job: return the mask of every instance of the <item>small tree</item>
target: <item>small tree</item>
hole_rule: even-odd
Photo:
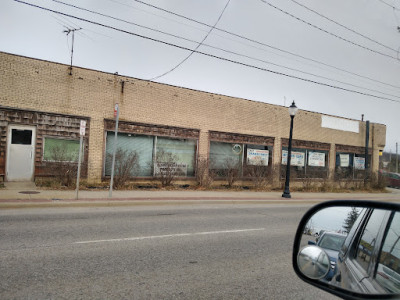
[[[162,187],[170,186],[176,177],[184,175],[183,171],[178,165],[178,157],[172,153],[162,150],[157,152],[155,165],[155,173],[156,177],[160,180]]]
[[[353,225],[357,219],[359,215],[359,212],[358,212],[356,207],[352,207],[350,212],[348,213],[347,217],[344,221],[344,223],[342,226],[345,230],[348,233],[351,229]]]
[[[133,175],[138,173],[139,167],[139,155],[134,151],[130,151],[119,148],[116,151],[115,158],[114,177],[113,184],[113,188],[119,189],[125,186],[125,184]],[[112,162],[112,154],[108,154],[108,160]]]

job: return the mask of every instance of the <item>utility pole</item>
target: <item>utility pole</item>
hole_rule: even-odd
[[[366,121],[366,128],[365,145],[365,182],[367,181],[369,176],[368,175],[369,164],[368,163],[368,154],[369,136],[370,122],[368,121]]]
[[[74,35],[75,31],[81,30],[83,28],[67,28],[67,29],[63,31],[68,36],[72,31],[72,41],[71,54],[70,71],[69,75],[72,75],[72,66],[73,56],[74,40]]]
[[[397,174],[399,172],[398,169],[398,144],[396,141],[396,170],[395,168]]]
[[[116,105],[115,103],[114,113],[115,121],[116,119],[115,126],[114,145],[112,161],[112,165],[110,182],[109,193],[109,198],[112,198],[112,195],[114,178],[115,160],[117,148],[117,137],[118,133],[119,113],[119,107],[118,102]]]

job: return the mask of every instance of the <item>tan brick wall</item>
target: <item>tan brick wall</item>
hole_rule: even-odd
[[[113,110],[115,102],[120,104],[120,119],[128,121],[198,129],[200,130],[199,155],[205,155],[208,151],[208,130],[274,137],[278,147],[280,138],[288,138],[290,118],[286,107],[208,93],[172,86],[75,67],[69,76],[69,66],[65,65],[18,56],[0,52],[0,105],[4,106],[91,117],[89,156],[89,179],[98,180],[102,174],[104,139],[104,118],[113,119]],[[355,146],[364,146],[365,138],[365,124],[360,122],[360,134],[321,128],[321,114],[300,110],[294,120],[294,138],[300,140],[315,141],[332,144],[343,144]],[[385,146],[386,126],[374,123],[374,154]],[[274,150],[274,162],[279,162],[277,146]],[[124,81],[124,89],[122,94],[122,81]]]

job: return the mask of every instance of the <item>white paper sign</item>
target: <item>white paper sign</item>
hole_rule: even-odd
[[[182,164],[172,163],[174,164],[161,162],[155,163],[154,164],[155,174],[158,175],[168,175],[168,173],[172,174],[174,176],[187,176],[187,166],[186,164]]]
[[[339,154],[340,162],[340,167],[349,167],[350,160],[349,159],[349,154]]]
[[[361,157],[354,157],[354,165],[355,169],[360,170],[365,170],[365,158]]]
[[[247,164],[250,165],[257,165],[268,166],[269,154],[269,150],[249,149],[248,147],[247,152]]]
[[[291,152],[291,161],[290,165],[293,166],[304,166],[305,164],[305,153],[301,152]],[[287,162],[288,151],[284,150],[282,152],[282,164],[286,166]]]
[[[80,123],[80,136],[84,136],[85,134],[86,125],[86,121],[85,120],[81,120]]]
[[[321,167],[325,167],[325,153],[319,152],[309,152],[308,155],[308,165],[311,166]]]

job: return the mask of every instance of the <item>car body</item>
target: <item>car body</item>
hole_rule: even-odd
[[[305,282],[344,299],[356,300],[363,299],[400,299],[400,204],[395,201],[390,202],[357,200],[335,200],[319,203],[308,210],[301,220],[297,229],[293,249],[292,261],[295,272]],[[339,252],[336,267],[336,272],[331,281],[326,281],[325,277],[330,271],[329,265],[325,266],[324,272],[321,276],[305,265],[307,253],[319,253],[328,257],[327,251],[316,245],[302,246],[303,232],[309,225],[311,220],[319,223],[317,215],[322,216],[331,215],[341,211],[352,211],[357,210],[357,215],[346,230],[348,234]],[[340,221],[334,224],[329,223],[330,228],[334,225],[341,225]],[[342,224],[349,225],[347,216]]]
[[[360,215],[350,231],[342,247],[339,252],[337,266],[337,273],[332,281],[332,283],[345,289],[367,294],[400,294],[400,261],[399,257],[400,239],[400,213],[396,212],[369,208],[364,210]]]
[[[317,238],[316,242],[310,241],[307,243],[310,245],[316,245],[325,250],[329,257],[330,263],[330,269],[328,273],[323,279],[327,281],[331,281],[336,272],[336,265],[338,257],[339,251],[342,245],[346,238],[346,235],[334,232],[328,232],[324,231],[321,236]]]
[[[398,173],[383,171],[379,171],[383,174],[382,175],[386,177],[387,181],[387,186],[389,187],[396,188],[400,188],[400,174]]]

